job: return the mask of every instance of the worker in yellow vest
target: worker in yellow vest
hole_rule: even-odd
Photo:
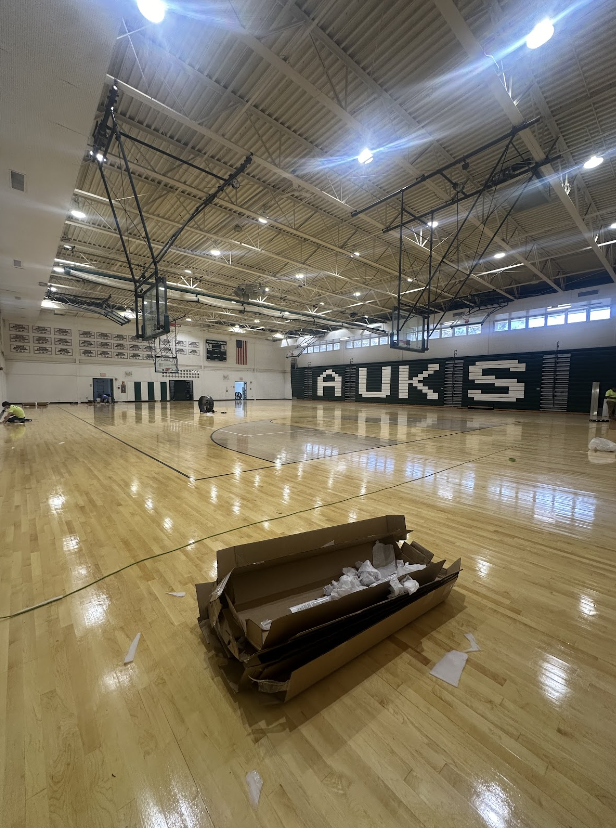
[[[616,419],[616,385],[608,390],[605,395],[605,400],[607,404],[608,410],[608,415],[610,419]]]
[[[7,401],[3,401],[2,404],[4,418],[1,422],[4,424],[11,423],[24,423],[28,421],[25,417],[25,412],[19,405],[12,404]]]

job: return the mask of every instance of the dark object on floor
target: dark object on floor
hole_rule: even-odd
[[[198,406],[201,413],[214,413],[214,401],[212,397],[204,395],[199,398],[198,402]]]

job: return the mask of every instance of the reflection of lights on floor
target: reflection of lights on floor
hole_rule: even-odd
[[[492,828],[506,828],[509,824],[510,820],[511,804],[510,800],[506,793],[495,782],[489,782],[485,783],[480,783],[476,785],[472,803],[479,813],[486,824]]]
[[[61,494],[57,494],[59,495],[54,495],[49,498],[48,501],[49,506],[52,512],[56,513],[62,510],[62,508],[65,502],[65,496]]]
[[[130,490],[133,495],[135,495],[138,493],[139,487],[138,483],[136,481],[131,484]]]
[[[546,656],[540,666],[538,677],[543,689],[544,695],[549,699],[555,702],[559,702],[565,698],[569,693],[570,689],[568,685],[569,675],[569,665],[561,660],[551,656]]]
[[[210,494],[210,499],[212,503],[217,503],[217,488],[215,485],[211,485]]]
[[[173,521],[169,518],[165,518],[163,522],[163,526],[167,531],[171,531],[173,528]]]
[[[597,614],[595,602],[589,597],[585,595],[581,595],[579,600],[580,608],[581,613],[587,616],[593,616]]]
[[[79,536],[75,535],[70,535],[63,538],[63,548],[65,552],[74,551],[79,547]]]
[[[491,567],[490,563],[482,559],[477,559],[477,572],[480,577],[487,577],[490,571]]]
[[[87,601],[82,604],[83,610],[83,616],[85,625],[89,627],[100,625],[105,621],[106,616],[106,612],[110,602],[107,594],[101,592],[94,596],[89,595]]]
[[[152,511],[154,507],[153,499],[149,498],[145,500],[145,506],[148,511]]]
[[[235,514],[239,514],[241,506],[239,501],[235,500],[233,504],[232,509],[234,513]]]
[[[348,520],[349,522],[353,522],[357,521],[357,514],[355,511],[351,511],[350,513],[349,511]]]
[[[290,494],[290,487],[286,484],[283,489],[282,496],[282,498],[283,502],[288,503]]]

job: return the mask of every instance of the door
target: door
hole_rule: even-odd
[[[235,396],[236,400],[247,400],[247,383],[242,381],[236,381],[234,384],[235,392]]]
[[[170,399],[173,401],[189,401],[193,400],[193,382],[188,380],[169,380],[169,387]]]
[[[93,378],[92,382],[93,390],[93,400],[101,399],[105,396],[108,396],[113,401],[113,380],[110,378]]]
[[[168,395],[167,391],[168,391],[167,383],[166,381],[161,381],[160,383],[160,387],[161,395],[160,397],[161,401],[167,401],[168,399]]]
[[[141,389],[141,382],[134,382],[134,396],[135,402],[141,402],[142,400]]]
[[[148,382],[148,401],[155,401],[155,392],[154,388],[155,384],[152,380],[152,382]]]

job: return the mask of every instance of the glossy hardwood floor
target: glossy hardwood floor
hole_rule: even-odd
[[[101,407],[67,406],[34,411],[31,425],[0,427],[0,615],[14,617],[0,621],[0,823],[3,827],[262,828],[414,828],[606,828],[616,824],[614,746],[616,735],[616,464],[614,455],[588,456],[588,438],[608,432],[580,415],[481,412],[368,405],[273,402],[221,407],[227,412],[206,418],[188,404]],[[450,560],[462,556],[464,569],[450,600],[285,705],[256,694],[231,695],[199,633],[193,583],[213,578],[217,548],[392,512],[405,514],[417,540]],[[306,429],[314,457],[314,428],[321,434],[316,459],[287,463],[250,456],[260,430],[248,436],[238,424],[279,423],[283,451],[287,425]],[[473,632],[482,649],[469,659],[458,688],[440,683],[428,671],[448,649],[466,649],[465,632]],[[245,774],[256,769],[265,781],[257,810],[249,804]],[[237,431],[237,452],[211,442],[214,429]],[[354,434],[391,443],[354,452],[346,439]],[[124,657],[137,631],[142,633],[134,664],[123,666]],[[76,590],[58,602],[15,616],[24,608]],[[166,594],[186,590],[182,600]]]

